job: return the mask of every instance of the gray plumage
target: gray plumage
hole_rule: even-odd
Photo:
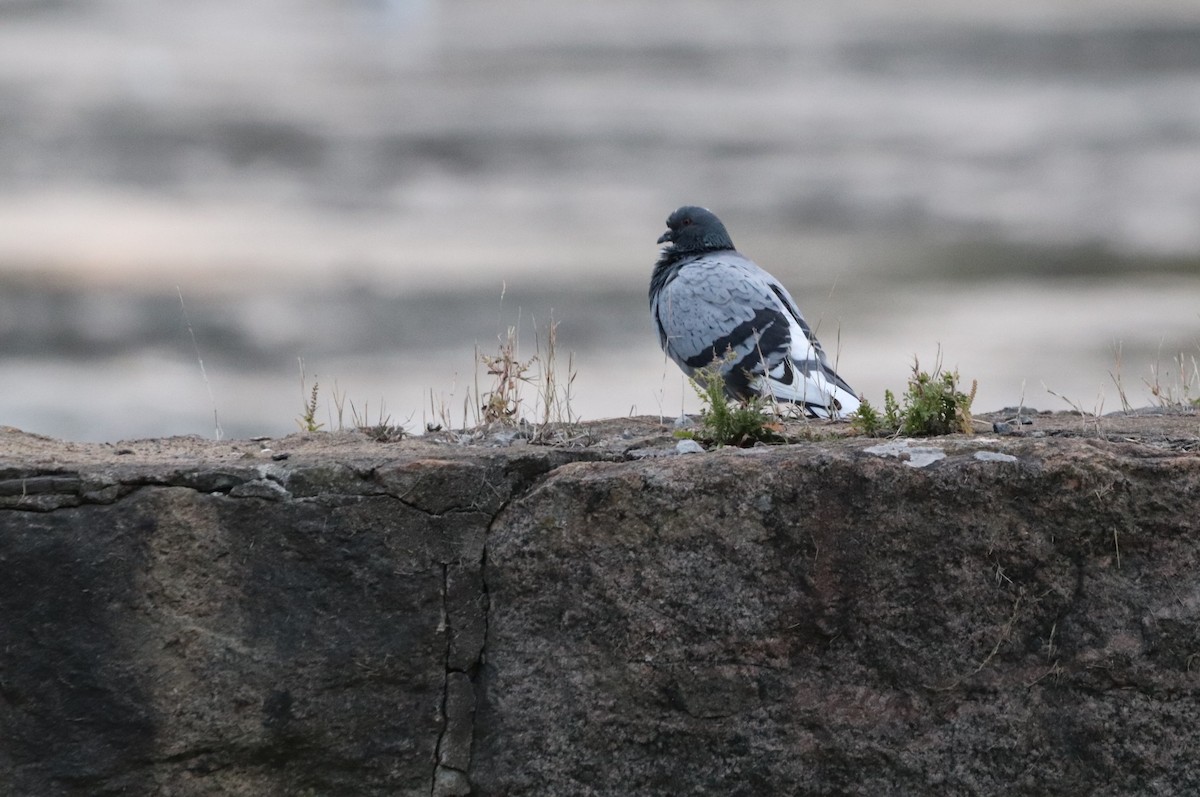
[[[860,403],[854,391],[832,368],[825,353],[788,291],[772,276],[737,251],[725,227],[717,217],[705,208],[689,206],[678,208],[667,220],[668,230],[657,242],[665,245],[652,274],[649,297],[652,316],[664,351],[689,376],[715,362],[719,363],[728,395],[743,400],[756,395],[796,404],[813,417],[840,418],[856,410]]]

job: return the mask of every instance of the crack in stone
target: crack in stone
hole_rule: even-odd
[[[475,730],[475,709],[479,701],[483,666],[486,661],[486,651],[491,609],[491,603],[487,579],[488,542],[494,526],[511,503],[529,492],[541,480],[535,479],[513,489],[508,499],[501,504],[485,525],[479,558],[475,565],[479,574],[477,611],[482,614],[482,625],[477,648],[470,663],[454,661],[454,628],[450,609],[452,565],[442,564],[442,621],[446,635],[445,668],[441,708],[442,728],[436,747],[431,797],[456,797],[469,794],[472,788],[469,777],[472,742]],[[552,467],[544,476],[556,470]]]
[[[449,691],[450,665],[452,638],[449,622],[448,603],[449,579],[449,564],[442,563],[441,599],[441,614],[440,625],[445,637],[443,683],[441,701],[439,711],[442,725],[434,750],[434,762],[430,788],[431,797],[437,797],[443,748],[449,728],[449,722],[447,714],[447,704]],[[397,497],[401,503],[406,503]]]
[[[467,622],[469,618],[461,618],[462,609],[452,612],[452,564],[442,564],[442,630],[446,635],[442,697],[440,711],[442,726],[435,748],[435,757],[430,797],[464,797],[470,793],[471,787],[468,774],[474,730],[475,687],[469,674],[460,668],[464,662],[455,662],[456,646],[455,637],[457,619]],[[482,653],[483,639],[479,638],[479,647],[467,669],[477,670],[478,661]]]
[[[449,515],[479,513],[484,511],[472,505],[458,506],[448,508],[440,512],[432,511],[408,500],[394,493],[384,492],[375,494],[381,497],[390,498],[396,501],[405,507],[431,518],[441,518]]]

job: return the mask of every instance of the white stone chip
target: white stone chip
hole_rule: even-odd
[[[981,461],[994,462],[1013,462],[1017,461],[1017,457],[1007,454],[991,451],[975,451],[974,458]]]
[[[907,467],[922,468],[947,457],[943,450],[935,447],[911,446],[911,440],[892,441],[864,449],[866,453],[874,454],[879,456],[900,458]]]

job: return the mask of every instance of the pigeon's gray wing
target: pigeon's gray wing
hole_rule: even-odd
[[[717,361],[740,360],[750,354],[756,345],[756,337],[773,329],[786,329],[787,322],[775,299],[760,279],[746,279],[754,274],[745,267],[754,265],[732,251],[699,257],[682,265],[674,276],[655,297],[652,308],[664,350],[688,375]]]
[[[830,417],[852,411],[859,404],[851,388],[832,371],[818,342],[786,290],[766,272],[736,252],[724,251],[699,257],[682,265],[652,300],[652,310],[665,352],[688,374],[718,361],[729,393],[740,398],[758,394],[798,404],[817,416]]]

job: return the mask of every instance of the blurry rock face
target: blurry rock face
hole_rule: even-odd
[[[854,440],[629,460],[618,448],[481,450],[408,443],[293,456],[285,461],[126,462],[121,458],[0,459],[0,779],[12,794],[306,795],[925,793],[1195,793],[1199,788],[1196,669],[1200,664],[1200,457],[1184,451],[1099,440],[932,440],[946,456],[923,465]]]

